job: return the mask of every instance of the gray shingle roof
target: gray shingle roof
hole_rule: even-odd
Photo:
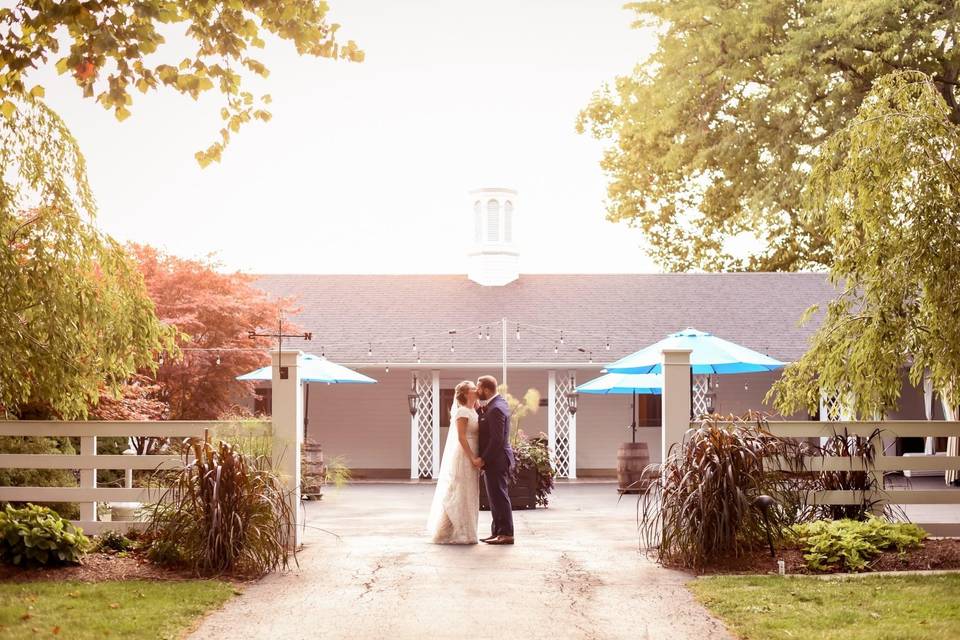
[[[589,355],[576,349],[592,352],[594,362],[611,362],[689,325],[783,360],[794,360],[804,352],[817,322],[800,328],[797,320],[809,305],[828,301],[835,292],[824,274],[796,273],[731,273],[719,274],[527,275],[504,287],[481,287],[461,275],[259,275],[253,283],[273,296],[293,298],[301,309],[291,319],[315,335],[313,341],[290,344],[342,363],[415,363],[412,336],[424,363],[499,363],[501,350],[499,319],[508,318],[508,360],[515,363],[587,363]],[[490,339],[478,339],[476,329],[451,336],[455,351],[451,353],[449,331],[479,326],[489,327]],[[564,344],[559,344],[559,328],[564,331]],[[520,323],[520,341],[516,337],[516,323]],[[369,342],[373,342],[373,356],[368,356]]]

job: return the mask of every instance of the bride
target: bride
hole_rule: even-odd
[[[478,416],[474,408],[477,398],[477,388],[473,382],[463,381],[457,385],[451,413],[451,426],[443,453],[437,484],[428,521],[428,532],[435,544],[474,544],[478,543],[477,530],[479,511],[479,468],[482,463],[478,455]]]

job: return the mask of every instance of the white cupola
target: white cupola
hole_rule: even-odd
[[[514,222],[517,200],[517,191],[505,188],[482,188],[469,191],[470,210],[473,222],[474,241],[468,254],[468,275],[469,279],[483,286],[503,286],[519,278],[519,254],[514,239]]]

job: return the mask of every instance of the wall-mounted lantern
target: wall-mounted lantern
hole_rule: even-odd
[[[566,394],[567,402],[567,407],[570,415],[575,415],[577,411],[577,407],[578,393],[572,392]]]

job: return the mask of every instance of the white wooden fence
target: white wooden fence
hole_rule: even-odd
[[[867,438],[878,432],[878,437],[873,439],[873,461],[868,466],[862,457],[850,456],[807,457],[803,462],[803,468],[813,471],[869,471],[877,476],[876,487],[884,487],[882,476],[885,472],[902,471],[935,471],[960,470],[960,456],[905,456],[888,454],[882,442],[892,443],[893,438],[960,437],[960,421],[892,420],[888,421],[771,421],[765,426],[773,435],[794,438],[827,438],[837,435],[859,436]],[[901,505],[957,505],[957,514],[960,521],[960,489],[945,486],[941,489],[885,488],[866,496],[860,491],[840,490],[815,492],[808,498],[812,503],[839,505],[861,504],[865,501]],[[917,522],[933,535],[960,537],[960,522]]]
[[[157,502],[164,491],[163,487],[97,487],[97,469],[126,470],[154,470],[179,466],[184,461],[180,455],[97,455],[97,437],[142,437],[178,439],[203,438],[206,432],[229,440],[234,437],[270,437],[272,432],[270,421],[218,422],[190,421],[129,422],[125,421],[29,421],[0,421],[0,436],[39,436],[80,438],[80,451],[78,455],[62,454],[22,454],[0,453],[0,469],[62,469],[79,471],[79,486],[65,487],[0,487],[0,501],[30,502],[34,503],[57,502],[79,503],[80,519],[74,522],[88,534],[98,534],[105,530],[125,530],[142,527],[143,523],[129,521],[103,522],[97,520],[97,503],[120,502],[145,503]]]

